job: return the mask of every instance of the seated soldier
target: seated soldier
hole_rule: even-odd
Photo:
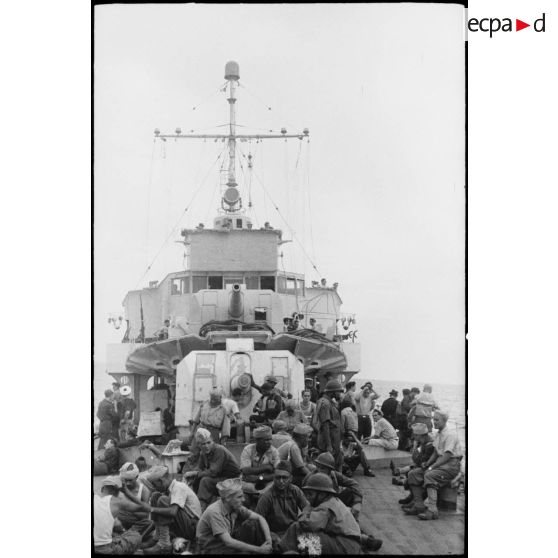
[[[302,423],[307,424],[308,420],[304,414],[298,407],[297,402],[290,398],[285,404],[285,410],[279,413],[277,419],[285,422],[287,426],[287,432],[291,433],[296,425]]]
[[[230,421],[228,408],[222,404],[222,392],[215,387],[211,392],[208,400],[202,403],[198,409],[193,419],[193,423],[196,427],[201,426],[210,432],[212,439],[219,444],[221,438],[228,438],[230,435]],[[193,443],[192,452],[196,449]]]
[[[198,428],[195,434],[195,438],[201,449],[199,459],[196,470],[187,472],[183,475],[185,479],[193,479],[194,485],[194,489],[200,501],[203,511],[217,496],[216,485],[223,480],[240,476],[240,469],[232,453],[226,448],[214,442],[209,431],[203,428]]]
[[[253,433],[255,443],[249,444],[244,447],[240,457],[240,466],[244,489],[251,494],[257,494],[273,482],[275,465],[279,462],[278,450],[271,445],[272,436],[270,427],[266,426],[262,426],[255,429]]]
[[[138,501],[149,503],[150,492],[143,483],[138,482],[139,470],[135,464],[127,462],[120,468],[119,475],[123,485]],[[143,534],[152,530],[154,526],[152,521],[149,518],[149,514],[144,510],[139,510],[135,512],[131,512],[126,509],[122,509],[117,516],[124,529],[128,529],[135,525],[139,526]],[[129,500],[125,494],[124,492],[124,497]]]
[[[341,402],[340,407],[342,445],[341,449],[343,458],[342,472],[347,476],[351,476],[360,463],[363,468],[365,476],[373,477],[375,475],[372,471],[364,453],[362,445],[358,439],[358,417],[355,411],[355,407],[350,398],[346,398]]]
[[[135,503],[123,498],[118,497],[119,491],[122,487],[121,479],[117,476],[110,476],[102,481],[101,495],[94,494],[93,502],[94,528],[93,526],[94,552],[100,554],[132,554],[138,549],[141,542],[140,530],[134,527],[117,536],[113,536],[113,531],[116,519],[123,509],[133,513],[141,510],[149,512],[151,507],[146,503]]]
[[[328,475],[317,473],[306,480],[303,489],[309,503],[299,516],[297,521],[290,525],[279,544],[280,551],[300,551],[304,541],[313,538],[320,548],[319,554],[361,554],[361,547],[376,550],[381,546],[381,542],[361,533],[360,527],[352,514],[348,513],[348,509],[338,498],[331,479]]]
[[[272,384],[265,382],[260,389],[262,395],[253,408],[253,413],[250,417],[251,421],[259,423],[271,424],[277,417],[284,407],[284,402],[280,395],[274,392]]]
[[[261,494],[255,511],[263,517],[267,522],[270,528],[275,548],[278,542],[292,523],[296,521],[299,513],[309,504],[301,489],[292,483],[292,467],[290,461],[279,461],[275,469],[273,482],[272,486],[269,487]]]
[[[151,516],[155,524],[156,530],[155,545],[144,549],[144,554],[158,554],[171,553],[171,538],[181,537],[191,541],[195,539],[196,526],[201,514],[200,502],[195,494],[187,485],[172,478],[167,467],[158,465],[151,468],[146,476],[146,480],[154,489],[150,499],[151,507]]]
[[[362,443],[368,443],[368,445],[382,447],[387,450],[397,450],[399,442],[397,434],[393,426],[383,417],[383,413],[379,409],[375,409],[372,413],[374,424],[374,435],[370,437],[363,439]]]
[[[332,454],[325,452],[319,455],[314,461],[317,469],[303,480],[306,484],[312,475],[321,474],[325,474],[331,478],[333,485],[340,500],[350,509],[354,517],[358,520],[362,505],[363,493],[358,483],[354,480],[344,475],[335,469],[335,462]]]
[[[412,454],[413,463],[407,467],[399,468],[394,468],[393,472],[394,476],[405,475],[404,487],[410,490],[407,477],[409,472],[416,467],[420,467],[430,459],[434,450],[432,442],[432,438],[428,431],[427,425],[423,423],[416,423],[412,425],[413,441],[417,444]],[[407,497],[399,500],[400,504],[405,505],[410,504],[414,499],[411,491]]]
[[[450,483],[460,473],[460,463],[463,455],[457,435],[447,427],[448,414],[436,410],[433,417],[434,428],[438,430],[434,437],[433,443],[434,451],[429,459],[420,466],[410,471],[408,475],[408,483],[413,495],[413,503],[403,509],[407,515],[417,515],[422,520],[438,519],[437,498],[438,489]],[[423,502],[423,491],[425,487],[427,494],[427,499]]]
[[[115,438],[109,438],[105,444],[105,450],[103,456],[96,458],[93,464],[93,476],[105,475],[109,475],[117,473],[119,469],[120,452],[117,446],[118,442]]]
[[[270,554],[272,548],[271,535],[268,525],[263,517],[243,506],[243,494],[242,483],[240,479],[227,479],[217,484],[220,498],[204,510],[196,529],[197,553],[202,554],[219,554],[223,555],[236,554]]]
[[[272,436],[272,446],[278,449],[283,443],[293,440],[291,436],[286,430],[287,426],[285,422],[278,419],[273,422],[272,426],[274,433]]]
[[[290,461],[293,469],[293,480],[294,484],[300,487],[304,478],[315,468],[309,464],[308,451],[308,445],[309,437],[312,433],[312,429],[309,425],[299,424],[293,429],[292,441],[287,442],[278,448],[279,459]]]

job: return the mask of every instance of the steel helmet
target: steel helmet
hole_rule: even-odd
[[[325,453],[321,453],[315,460],[315,463],[317,463],[329,468],[333,470],[335,469],[335,460],[333,456],[330,452],[323,452]]]
[[[329,380],[326,385],[324,391],[327,392],[335,392],[337,391],[342,392],[343,390],[341,383],[337,380]]]
[[[337,493],[334,489],[332,479],[328,475],[321,473],[313,473],[308,479],[304,485],[302,490],[314,490],[320,492],[324,492],[337,495]]]

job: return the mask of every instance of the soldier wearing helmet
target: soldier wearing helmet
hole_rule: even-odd
[[[377,541],[366,535],[362,535],[360,528],[356,520],[337,496],[332,480],[328,475],[318,473],[310,476],[303,486],[303,490],[310,504],[299,516],[298,520],[290,526],[280,542],[280,551],[299,550],[299,537],[307,533],[311,533],[318,536],[322,555],[333,554],[361,554],[361,544],[372,549],[372,543],[376,542],[375,549],[381,547],[381,541]]]
[[[342,463],[341,444],[341,432],[340,413],[338,407],[338,402],[343,391],[341,384],[338,380],[329,380],[325,386],[324,392],[322,396],[318,401],[315,413],[316,419],[314,423],[317,431],[317,445],[321,452],[329,452],[334,456],[336,469],[340,469]]]

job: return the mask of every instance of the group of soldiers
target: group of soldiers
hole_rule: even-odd
[[[253,441],[245,446],[238,460],[222,442],[222,428],[212,427],[209,418],[217,414],[201,410],[194,418],[195,431],[191,441],[181,445],[194,456],[177,479],[172,476],[166,466],[156,465],[147,470],[139,462],[123,464],[118,473],[104,478],[100,495],[94,496],[94,544],[96,553],[114,554],[132,553],[141,548],[144,554],[188,553],[207,554],[256,553],[358,554],[365,550],[378,550],[383,542],[363,530],[359,522],[364,492],[352,477],[352,471],[361,463],[367,476],[374,476],[362,451],[357,416],[347,416],[346,393],[338,380],[329,379],[317,400],[304,411],[289,403],[288,394],[281,393],[267,377],[250,421],[257,426],[252,431]],[[455,436],[445,428],[448,416],[438,412],[434,414],[434,427],[439,430],[433,441],[426,425],[418,423],[413,426],[415,444],[412,467],[396,472],[406,475],[410,496],[401,501],[405,513],[424,519],[437,519],[436,499],[437,489],[454,476],[459,467],[461,451]],[[214,410],[223,406],[222,396],[214,391],[205,408]],[[219,410],[219,415],[235,417],[239,409],[225,404],[225,411]],[[149,441],[141,445],[159,455],[160,451]],[[315,398],[309,385],[306,395]]]

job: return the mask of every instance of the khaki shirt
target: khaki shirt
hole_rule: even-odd
[[[331,497],[316,507],[302,512],[299,518],[300,523],[303,528],[307,527],[311,532],[323,531],[334,536],[339,535],[350,537],[360,537],[361,533],[359,526],[348,507],[343,504],[337,497]]]
[[[453,457],[462,457],[463,453],[461,447],[457,434],[453,432],[446,426],[444,429],[437,432],[434,437],[433,445],[439,455],[442,455],[446,452],[451,453]]]

